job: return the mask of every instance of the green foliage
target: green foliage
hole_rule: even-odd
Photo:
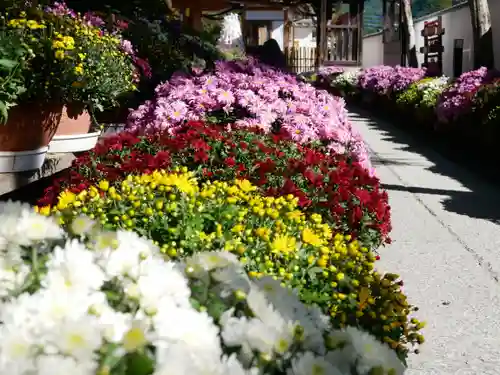
[[[419,102],[420,102],[422,98],[422,94],[418,87],[418,82],[412,84],[405,90],[398,94],[396,98],[396,101],[399,106],[417,106]]]
[[[147,99],[152,95],[156,86],[170,78],[175,71],[189,71],[194,67],[201,68],[210,67],[214,61],[225,58],[223,54],[217,49],[216,45],[220,32],[220,25],[216,22],[204,22],[204,30],[199,32],[186,26],[181,23],[177,14],[173,13],[167,8],[164,0],[138,1],[109,0],[103,1],[87,1],[71,0],[67,3],[76,10],[82,12],[95,11],[105,19],[112,17],[122,19],[128,23],[127,29],[123,31],[124,38],[130,41],[137,50],[137,56],[148,61],[151,68],[152,78],[147,80],[142,80],[139,85],[139,95],[127,99],[128,103],[122,104],[127,107],[133,107]]]
[[[414,83],[407,89],[397,95],[396,102],[401,108],[412,109],[419,108],[426,111],[430,110],[433,111],[435,107],[439,96],[448,85],[450,80],[446,77],[441,77],[437,78],[429,77]]]
[[[178,20],[152,19],[143,17],[129,21],[129,26],[123,35],[137,48],[138,56],[147,60],[152,68],[152,79],[146,82],[143,81],[140,87],[141,94],[138,100],[148,99],[158,84],[167,80],[177,71],[189,71],[194,67],[206,68],[212,65],[214,61],[224,58],[215,45],[216,38],[213,30],[205,32],[198,33],[185,27]]]
[[[474,96],[472,114],[478,121],[478,123],[484,126],[493,126],[499,129],[500,113],[500,81],[496,81],[491,84],[481,86]]]
[[[30,8],[25,11],[13,10],[2,21],[0,29],[5,37],[5,43],[14,40],[2,55],[14,54],[13,58],[5,58],[16,61],[24,61],[24,64],[15,64],[13,68],[18,80],[13,87],[12,72],[3,73],[10,77],[4,84],[4,89],[13,92],[16,98],[23,93],[22,101],[33,101],[56,102],[72,106],[79,112],[84,109],[94,109],[102,110],[106,107],[111,107],[116,104],[116,100],[121,94],[136,89],[133,83],[135,71],[131,56],[122,50],[120,35],[106,32],[87,23],[82,17],[73,15],[71,11],[62,5],[57,12],[45,10],[40,7]],[[18,89],[21,76],[24,90]],[[5,106],[1,109],[5,113],[9,106]],[[29,54],[29,64],[26,60]]]
[[[71,222],[82,214],[99,220],[107,230],[120,228],[133,231],[144,237],[154,240],[170,258],[179,259],[204,251],[223,249],[236,255],[252,277],[270,276],[282,279],[284,284],[297,290],[303,303],[320,307],[324,313],[330,315],[333,327],[358,326],[365,328],[381,341],[389,344],[404,359],[410,347],[424,339],[418,332],[422,327],[420,322],[408,318],[414,309],[401,291],[399,276],[394,274],[381,275],[374,270],[375,255],[352,236],[335,233],[319,214],[305,214],[298,205],[298,198],[291,195],[276,198],[262,196],[258,188],[247,180],[234,180],[230,182],[210,181],[200,184],[184,166],[175,172],[157,171],[139,176],[130,175],[118,185],[112,187],[105,179],[77,196],[67,193],[62,196],[56,212],[62,222]]]
[[[9,109],[16,105],[19,97],[26,91],[25,80],[23,74],[23,70],[27,67],[29,60],[33,57],[32,52],[27,45],[23,44],[22,39],[14,33],[10,32],[5,32],[0,37],[0,121],[3,123],[7,122]]]

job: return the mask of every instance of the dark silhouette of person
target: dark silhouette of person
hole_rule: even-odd
[[[274,67],[280,69],[286,69],[286,60],[285,56],[278,43],[275,39],[269,39],[260,47],[259,56],[260,61],[266,64]]]

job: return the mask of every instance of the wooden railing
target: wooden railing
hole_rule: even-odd
[[[334,65],[358,66],[361,65],[361,45],[362,41],[360,33],[360,28],[356,25],[329,25],[327,29],[327,48],[324,54],[325,61],[319,63],[323,66]],[[288,68],[295,73],[299,73],[314,70],[316,63],[317,51],[317,47],[289,47],[285,49],[285,55]]]
[[[328,47],[325,53],[325,58],[324,65],[359,65],[361,62],[361,36],[359,30],[361,29],[356,25],[329,25],[327,29],[327,43]]]
[[[297,74],[314,70],[315,66],[316,58],[316,47],[286,47],[285,50],[285,57],[287,66],[290,71]]]

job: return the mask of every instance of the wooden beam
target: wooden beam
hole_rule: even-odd
[[[289,21],[289,17],[288,10],[284,10],[284,23],[283,42],[283,46],[285,49],[289,47],[290,36],[290,32],[291,26]]]
[[[179,9],[188,8],[192,10],[194,9],[198,9],[202,11],[216,11],[225,9],[230,7],[229,1],[225,0],[212,0],[208,1],[196,0],[172,0],[172,7]]]
[[[325,54],[327,46],[327,0],[321,0],[320,7],[320,13],[317,18],[319,23],[319,32],[318,36],[319,40],[317,52],[317,59],[316,64],[318,69],[324,62],[325,58]]]
[[[358,23],[358,39],[357,41],[358,45],[357,56],[357,60],[359,65],[362,65],[363,44],[363,40],[364,28],[363,29],[364,21],[364,7],[365,3],[364,0],[362,0],[359,5],[359,7],[358,12],[359,12],[357,21]]]
[[[190,12],[190,16],[188,18],[188,22],[191,27],[195,30],[197,31],[201,31],[203,30],[202,17],[202,10],[199,8],[191,8]]]

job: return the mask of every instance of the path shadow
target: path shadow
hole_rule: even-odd
[[[373,167],[384,165],[408,166],[425,166],[421,164],[420,165],[415,163],[416,162],[406,159],[393,159],[381,158],[374,154],[371,158],[371,163]]]
[[[434,173],[449,177],[461,183],[468,191],[461,191],[445,189],[417,187],[391,184],[382,184],[386,190],[403,191],[418,194],[431,194],[445,197],[442,203],[445,210],[470,217],[484,219],[500,225],[500,180],[498,172],[500,168],[493,170],[483,170],[479,167],[477,162],[468,162],[466,149],[462,155],[450,155],[446,149],[435,149],[431,140],[418,137],[381,119],[371,119],[374,117],[369,112],[358,108],[349,108],[353,118],[360,117],[365,118],[368,127],[381,133],[384,140],[398,145],[399,149],[423,156],[434,165],[419,165],[407,160],[395,160],[377,157],[375,156],[372,161],[373,165],[420,166]],[[493,176],[487,177],[488,172]]]
[[[416,194],[428,194],[433,195],[446,196],[443,202],[443,207],[448,211],[472,217],[485,219],[500,224],[500,200],[497,199],[496,205],[492,202],[491,196],[484,196],[475,192],[468,192],[446,189],[439,189],[389,184],[381,184],[383,188],[389,191],[404,191]]]

